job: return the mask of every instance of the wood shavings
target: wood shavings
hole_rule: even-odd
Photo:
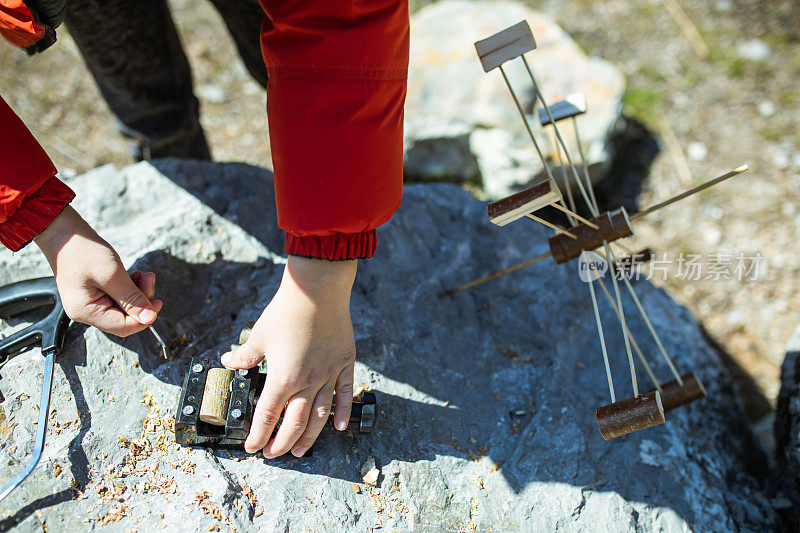
[[[254,509],[258,504],[258,500],[254,492],[247,484],[243,483],[242,486],[242,492],[248,499],[251,505]]]
[[[131,509],[123,504],[118,504],[113,506],[108,514],[98,518],[95,518],[95,522],[102,526],[108,525],[108,524],[116,522],[127,516],[127,514]]]
[[[206,490],[199,492],[195,495],[194,502],[203,510],[205,514],[209,514],[216,520],[232,527],[230,520],[224,515],[219,507],[210,501],[211,494]]]
[[[355,493],[358,494],[362,493],[362,489],[361,488],[357,483],[353,483],[353,488]]]
[[[62,468],[59,463],[55,463],[53,473],[54,477],[58,477],[61,473],[62,472]]]
[[[371,390],[369,386],[366,382],[362,382],[355,388],[354,393],[354,397],[358,396],[364,392],[369,391]]]

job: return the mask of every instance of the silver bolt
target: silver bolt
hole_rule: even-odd
[[[184,407],[182,411],[183,414],[188,416],[193,414],[195,411],[194,407],[190,405],[188,405]]]
[[[241,418],[243,414],[241,410],[239,409],[232,409],[230,413],[233,418],[235,419],[239,419]]]
[[[237,372],[239,376],[246,377],[249,371],[248,369],[239,369]]]
[[[200,373],[204,370],[204,366],[203,365],[198,363],[198,364],[193,365],[192,370],[195,373]]]

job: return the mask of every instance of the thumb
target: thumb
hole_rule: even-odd
[[[142,291],[138,288],[129,275],[123,268],[119,268],[111,278],[106,286],[101,288],[105,293],[109,295],[122,310],[123,312],[132,317],[142,324],[151,324],[157,318],[157,313],[152,304]]]
[[[221,362],[225,367],[233,369],[248,369],[254,367],[264,358],[264,354],[254,346],[254,343],[247,342],[243,345],[231,351],[226,353],[221,356]]]

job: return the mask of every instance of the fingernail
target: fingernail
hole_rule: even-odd
[[[305,448],[298,448],[292,451],[292,453],[297,457],[302,457],[304,453],[305,453],[307,449]]]
[[[347,422],[343,420],[341,420],[336,424],[336,428],[341,431],[345,430],[347,426]]]
[[[245,449],[246,453],[251,454],[253,454],[259,451],[250,447],[245,446]]]
[[[225,352],[221,357],[221,363],[226,366],[228,366],[232,361],[232,356],[231,352]]]
[[[138,316],[139,320],[144,323],[150,323],[156,319],[157,315],[153,310],[149,309],[143,309]]]
[[[264,450],[263,456],[268,459],[272,459],[276,457],[276,455],[274,455],[265,451]]]

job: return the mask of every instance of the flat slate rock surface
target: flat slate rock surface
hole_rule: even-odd
[[[546,230],[524,220],[499,229],[486,221],[485,206],[454,185],[407,185],[401,211],[381,229],[378,255],[360,265],[352,303],[358,353],[356,380],[377,392],[380,411],[377,429],[371,435],[343,434],[326,428],[308,458],[285,457],[270,461],[238,452],[182,448],[173,442],[171,428],[179,390],[191,354],[224,352],[249,320],[255,319],[277,289],[285,258],[276,224],[270,172],[245,165],[163,160],[118,170],[105,166],[68,181],[78,193],[76,207],[119,251],[127,266],[158,272],[158,295],[166,304],[156,326],[167,339],[185,339],[173,361],[164,362],[149,332],[122,339],[74,323],[55,371],[50,424],[42,462],[30,477],[0,505],[0,531],[74,531],[105,526],[111,531],[359,530],[379,525],[386,531],[513,530],[762,531],[773,529],[777,519],[765,481],[766,463],[745,421],[726,372],[690,313],[645,280],[634,283],[666,345],[683,371],[696,370],[707,387],[709,398],[667,414],[667,423],[608,443],[600,437],[593,410],[610,401],[587,287],[578,278],[575,266],[545,262],[453,297],[437,298],[439,290],[545,251]],[[21,469],[32,450],[43,367],[40,353],[33,349],[0,367],[0,483]],[[17,254],[0,253],[0,283],[48,274],[48,266],[33,245]],[[609,305],[601,304],[618,397],[632,394],[624,346]],[[648,354],[656,353],[643,325],[631,312],[630,326]],[[374,487],[361,482],[361,466],[373,458],[381,473]],[[1,324],[5,334],[24,325],[13,320]],[[665,365],[653,360],[658,376],[669,379]]]

